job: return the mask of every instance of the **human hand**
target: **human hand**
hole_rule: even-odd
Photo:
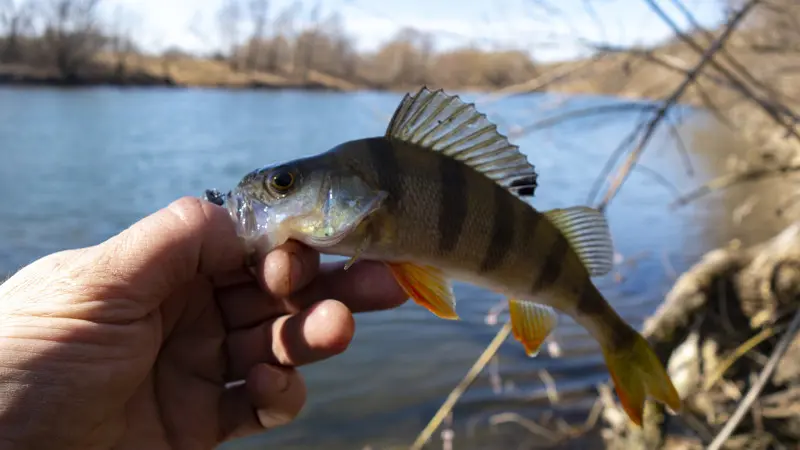
[[[407,297],[382,264],[362,260],[343,272],[341,264],[320,268],[318,253],[293,241],[261,258],[255,275],[244,269],[246,257],[225,209],[197,199],[185,198],[141,220],[125,231],[96,246],[51,254],[25,267],[0,286],[0,448],[119,449],[209,449],[226,440],[262,431],[292,421],[305,403],[305,385],[295,367],[327,358],[346,350],[354,331],[352,312],[386,309],[401,305]],[[246,384],[225,390],[224,383],[245,378]]]

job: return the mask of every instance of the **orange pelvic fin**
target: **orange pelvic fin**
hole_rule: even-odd
[[[415,302],[426,308],[437,316],[444,319],[455,320],[459,318],[455,310],[455,298],[451,284],[442,271],[434,267],[418,265],[410,263],[387,263],[398,283]]]

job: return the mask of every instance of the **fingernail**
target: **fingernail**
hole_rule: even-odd
[[[264,364],[262,367],[262,373],[259,374],[258,379],[258,388],[260,392],[276,392],[281,393],[286,391],[289,386],[289,378],[285,372],[277,368]]]
[[[288,423],[293,419],[290,416],[276,411],[264,410],[257,410],[258,417],[261,424],[264,428],[269,429],[281,426]]]
[[[296,286],[300,283],[303,270],[301,258],[295,253],[291,253],[291,263],[290,271],[291,285],[292,287]]]
[[[260,366],[257,381],[259,392],[264,393],[268,392],[277,393],[282,393],[288,390],[290,382],[288,375],[282,370],[265,364]],[[277,410],[266,408],[256,410],[259,421],[264,428],[269,429],[284,425],[290,422],[293,417]]]

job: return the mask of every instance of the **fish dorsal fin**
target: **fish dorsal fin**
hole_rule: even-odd
[[[517,195],[524,196],[533,196],[536,188],[538,176],[533,165],[529,163],[526,156],[520,152],[518,146],[510,144],[507,137],[498,131],[496,125],[487,119],[486,115],[477,111],[473,103],[465,103],[456,95],[448,95],[441,90],[431,91],[426,87],[422,87],[414,96],[406,94],[394,114],[386,131],[385,137],[407,143],[433,151],[440,152],[471,167]]]
[[[574,206],[569,208],[549,210],[543,213],[565,236],[586,267],[591,277],[606,275],[613,266],[613,245],[607,222],[602,212],[596,209],[584,206]]]

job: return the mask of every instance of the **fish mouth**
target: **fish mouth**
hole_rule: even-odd
[[[225,206],[230,216],[233,218],[237,228],[237,234],[246,239],[251,237],[257,232],[257,227],[252,202],[247,199],[245,195],[237,189],[228,193],[225,200]]]
[[[238,188],[228,192],[225,197],[224,205],[230,216],[235,222],[237,234],[250,246],[254,245],[256,241],[268,236],[271,223],[268,207],[257,200],[254,199]]]
[[[252,200],[243,192],[238,188],[223,194],[215,189],[205,190],[204,200],[224,208],[234,223],[237,235],[249,242],[258,237],[260,229],[258,219],[259,214],[253,204]],[[264,215],[266,211],[262,210],[260,214]]]

